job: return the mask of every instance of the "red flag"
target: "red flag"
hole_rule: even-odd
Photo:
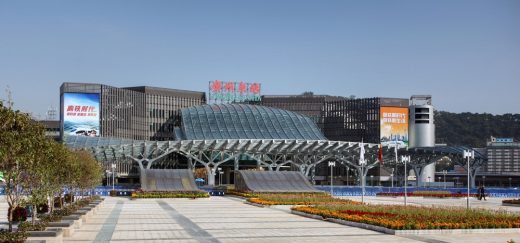
[[[383,163],[384,165],[383,156],[383,149],[381,144],[380,143],[378,154],[378,159],[382,165]]]

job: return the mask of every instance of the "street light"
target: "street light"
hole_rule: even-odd
[[[512,179],[511,177],[507,178],[509,179],[509,186],[511,189],[512,185],[511,183]]]
[[[217,168],[219,175],[219,185],[220,187],[222,182],[221,177],[223,176],[220,176],[224,173],[221,171],[223,169],[219,167]]]
[[[115,190],[114,186],[115,187],[114,183],[115,185],[115,174],[114,170],[116,169],[116,164],[114,163],[111,164],[112,172],[112,190]]]
[[[349,172],[350,168],[348,166],[347,169],[347,182],[346,186],[349,186]]]
[[[404,204],[406,207],[407,203],[407,179],[408,175],[407,166],[407,162],[410,162],[410,157],[409,155],[407,156],[401,156],[401,162],[404,163],[404,167],[405,171],[404,176],[404,191],[405,189],[404,198]]]
[[[427,187],[430,187],[430,176],[428,176],[428,182]]]
[[[467,209],[471,208],[470,207],[469,199],[470,195],[470,159],[474,159],[474,151],[472,150],[464,150],[463,157],[463,158],[467,158]]]
[[[371,185],[373,188],[373,177],[375,176],[372,175],[370,176],[371,180]]]
[[[394,174],[394,168],[392,168],[391,179],[391,186],[393,189],[394,185],[394,178],[393,180]]]
[[[444,187],[446,190],[446,178],[447,170],[443,170],[442,173],[443,171],[444,181]]]
[[[106,170],[105,173],[106,171],[106,178],[107,186],[110,186],[110,178],[111,174],[112,174],[110,170]]]
[[[329,160],[328,165],[331,169],[330,172],[330,193],[332,197],[333,195],[333,167],[335,167],[335,161],[330,161]]]
[[[486,176],[482,176],[483,181],[483,185],[485,188],[485,182]]]

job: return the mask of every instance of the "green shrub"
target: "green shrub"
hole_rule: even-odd
[[[33,225],[32,223],[28,222],[23,222],[18,225],[18,230],[21,231],[44,231],[48,224],[49,223],[45,221],[41,221],[39,222],[38,222]]]
[[[41,214],[43,215],[38,215],[38,219],[39,218],[41,222],[55,222],[61,220],[61,216],[59,216],[51,214]]]
[[[6,230],[0,230],[0,242],[19,243],[25,242],[25,241],[29,235],[27,232],[22,231],[10,232]]]

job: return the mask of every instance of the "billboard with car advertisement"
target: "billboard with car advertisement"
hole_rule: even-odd
[[[100,136],[100,96],[96,93],[63,93],[63,132],[64,136],[90,136],[95,137]]]

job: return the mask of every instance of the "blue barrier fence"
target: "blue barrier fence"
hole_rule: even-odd
[[[520,198],[520,188],[486,188],[486,192],[490,197],[507,198]],[[361,187],[353,186],[333,186],[333,192],[334,196],[361,196],[362,191]],[[367,186],[365,189],[365,196],[374,196],[380,192],[391,192],[404,193],[404,187],[373,187]],[[459,193],[466,194],[466,188],[438,188],[416,187],[408,187],[408,192],[419,191],[449,191],[453,193]],[[111,185],[108,187],[102,186],[85,192],[85,195],[90,195],[109,196],[112,189]],[[117,192],[117,196],[130,196],[132,191],[134,191],[138,188],[133,187],[115,186],[114,188]],[[205,190],[212,196],[224,196],[225,192],[224,190],[220,188],[200,187],[201,190]],[[317,189],[326,192],[330,192],[330,186],[316,186]],[[0,186],[0,195],[4,195],[4,188]],[[477,189],[475,188],[470,190],[471,193],[477,193]],[[67,193],[66,189],[64,193]]]
[[[520,188],[485,188],[485,193],[492,197],[507,198],[520,198]],[[352,186],[333,186],[333,192],[334,196],[361,196],[362,191],[362,187]],[[368,185],[365,189],[365,196],[374,196],[380,192],[391,192],[404,193],[404,187],[368,187]],[[454,193],[460,193],[465,194],[468,190],[465,188],[439,188],[417,187],[408,187],[407,190],[408,192],[419,191],[448,191]],[[330,192],[330,186],[316,186],[317,189],[327,192]],[[470,193],[477,193],[477,188],[470,189]]]

